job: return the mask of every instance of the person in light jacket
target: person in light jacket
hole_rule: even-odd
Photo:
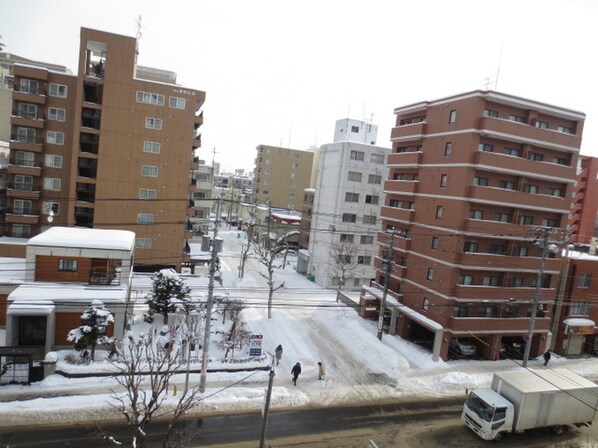
[[[275,352],[276,366],[278,366],[282,356],[283,350],[282,345],[279,344],[277,348],[276,347]]]
[[[318,379],[320,380],[324,380],[325,376],[325,368],[323,363],[322,362],[318,362]]]
[[[291,371],[293,384],[296,386],[296,383],[299,376],[301,372],[301,366],[300,362],[297,362],[294,366]]]

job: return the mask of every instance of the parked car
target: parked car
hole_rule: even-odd
[[[520,337],[504,337],[501,342],[500,353],[501,359],[523,359],[525,348],[525,341]]]
[[[475,356],[477,353],[477,347],[473,339],[469,338],[451,338],[449,344],[449,348],[457,354],[464,356]]]

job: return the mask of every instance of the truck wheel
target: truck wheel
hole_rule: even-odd
[[[553,427],[554,433],[557,436],[561,436],[565,431],[565,427],[560,425]]]
[[[500,442],[503,438],[503,434],[504,433],[500,432],[496,434],[493,440],[495,442]]]

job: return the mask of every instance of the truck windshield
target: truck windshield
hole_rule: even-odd
[[[466,406],[478,415],[482,419],[489,422],[492,421],[493,414],[494,412],[494,408],[481,399],[476,395],[472,391],[469,395],[466,401]]]

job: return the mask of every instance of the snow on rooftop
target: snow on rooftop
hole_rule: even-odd
[[[53,246],[73,248],[103,249],[122,250],[132,250],[135,239],[135,233],[131,231],[66,227],[52,227],[46,231],[32,238],[28,242],[28,246]]]
[[[21,283],[25,281],[27,268],[26,259],[22,258],[16,258],[0,257],[0,284]]]
[[[79,300],[85,302],[89,302],[95,299],[101,300],[105,303],[116,302],[123,302],[126,300],[128,293],[126,285],[113,287],[105,286],[100,287],[77,284],[53,283],[43,283],[39,282],[34,285],[32,284],[19,286],[12,292],[8,296],[9,301],[34,302],[44,303],[48,301],[53,302],[67,302]]]

